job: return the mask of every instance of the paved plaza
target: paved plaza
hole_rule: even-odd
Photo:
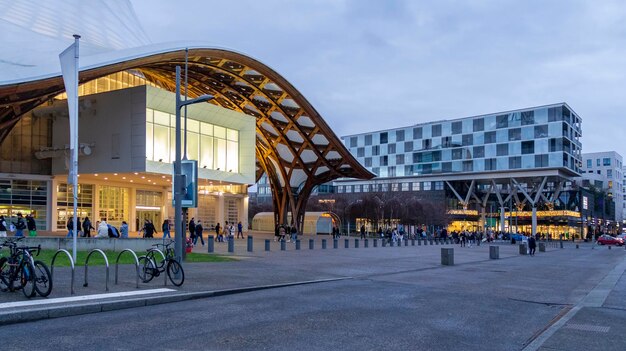
[[[314,350],[342,349],[349,350],[409,349],[436,350],[622,350],[626,342],[626,277],[626,251],[622,248],[607,248],[579,242],[579,250],[570,241],[561,249],[554,245],[532,257],[520,254],[517,246],[499,242],[500,260],[489,260],[489,245],[462,248],[457,245],[418,245],[374,247],[371,238],[366,249],[362,240],[356,249],[353,236],[346,250],[343,236],[335,250],[329,237],[325,251],[321,247],[321,238],[315,238],[313,251],[309,249],[308,236],[302,238],[300,251],[290,242],[282,252],[279,242],[270,241],[270,251],[264,251],[265,239],[271,235],[255,234],[253,252],[247,252],[247,240],[235,240],[235,262],[186,264],[186,282],[179,290],[163,284],[162,276],[136,289],[132,265],[119,267],[119,284],[114,284],[114,266],[110,270],[109,294],[128,293],[139,295],[106,295],[99,299],[89,298],[105,292],[103,267],[89,268],[89,287],[83,287],[84,273],[82,267],[76,270],[76,298],[69,294],[69,268],[55,269],[55,287],[50,299],[26,300],[21,293],[0,293],[0,336],[9,349],[20,349],[20,340],[36,331],[38,336],[28,345],[41,349],[115,349]],[[454,266],[441,266],[441,248],[454,247]],[[228,255],[227,244],[216,244],[216,252]]]

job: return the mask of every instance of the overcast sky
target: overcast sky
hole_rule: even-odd
[[[626,2],[622,0],[556,1],[544,0],[438,1],[364,0],[268,0],[188,1],[154,0],[132,0],[138,17],[152,42],[199,40],[217,46],[230,48],[257,58],[280,73],[305,95],[339,136],[444,119],[451,119],[566,101],[583,119],[583,152],[616,151],[626,157],[625,133],[626,109]]]

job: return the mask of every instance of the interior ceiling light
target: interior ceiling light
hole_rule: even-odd
[[[138,172],[134,172],[134,175],[138,175]]]
[[[125,180],[127,178],[125,176],[121,178]]]
[[[99,175],[97,174],[93,174],[97,177]]]
[[[118,174],[119,173],[114,173],[114,176],[117,176]]]

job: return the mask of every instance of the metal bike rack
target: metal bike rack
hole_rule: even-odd
[[[159,253],[163,259],[164,265],[164,267],[167,271],[166,262],[166,257],[165,255],[160,249],[156,248],[151,248],[146,251],[148,252],[155,251]],[[167,272],[163,272],[166,273],[164,276],[164,285],[167,286],[167,276]],[[155,266],[156,268],[156,262],[154,262]]]
[[[135,260],[136,272],[136,288],[139,288],[139,265],[138,258],[136,254],[133,250],[129,249],[124,249],[118,254],[115,265],[115,283],[117,286],[118,282],[118,270],[119,262],[120,258],[124,252],[130,252],[133,256]]]
[[[93,253],[97,252],[101,254],[105,261],[106,269],[106,270],[105,291],[109,291],[108,285],[109,277],[109,264],[108,259],[106,255],[102,250],[98,249],[94,249],[89,252],[89,253],[86,258],[85,263],[85,273],[84,275],[85,281],[83,285],[85,287],[89,286],[88,285],[88,264],[89,260]]]
[[[61,253],[65,253],[65,254],[69,260],[71,265],[71,295],[75,294],[74,288],[75,274],[75,264],[73,259],[71,255],[68,251],[63,249],[59,249],[54,254],[52,259],[50,268],[51,272],[51,279],[54,280],[54,264],[58,255]]]

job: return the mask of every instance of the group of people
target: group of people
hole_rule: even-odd
[[[225,242],[226,238],[234,237],[236,231],[236,238],[244,239],[243,230],[243,226],[241,222],[237,223],[236,230],[234,222],[225,221],[223,228],[219,222],[214,226],[215,235],[214,242]],[[204,228],[200,219],[199,218],[196,222],[195,217],[192,217],[188,224],[189,233],[191,242],[192,242],[193,246],[197,245],[199,239],[203,247],[205,244],[203,237]]]
[[[91,220],[87,216],[82,219],[78,218],[77,223],[78,229],[77,234],[81,237],[91,237],[91,231],[95,230],[94,238],[128,238],[129,228],[127,222],[123,221],[119,229],[107,223],[107,218],[101,218],[101,220],[96,222],[95,228],[92,224]],[[69,217],[66,226],[68,232],[66,237],[73,237],[75,233],[74,228],[74,221]]]
[[[29,236],[33,237],[37,236],[37,231],[35,219],[33,214],[27,214],[24,218],[21,213],[18,212],[16,222],[11,221],[11,224],[7,224],[7,222],[4,216],[0,214],[0,237],[7,237],[7,231],[15,232],[15,237],[24,237],[24,229],[28,230]]]
[[[275,229],[275,236],[274,241],[282,241],[286,239],[287,237],[287,242],[296,242],[298,234],[297,228],[292,222],[291,226],[287,225],[282,225],[276,224]]]

